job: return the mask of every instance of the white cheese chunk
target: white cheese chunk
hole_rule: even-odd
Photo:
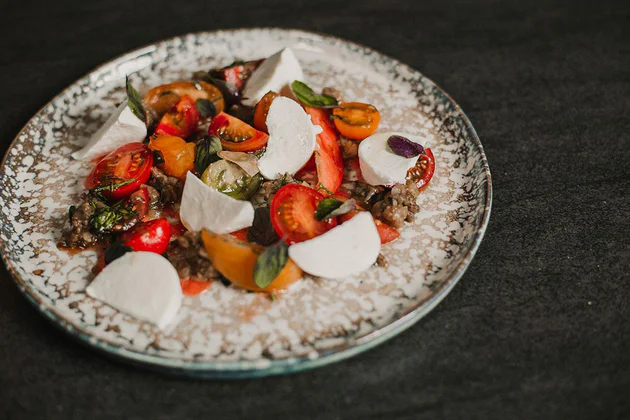
[[[361,171],[362,175],[366,182],[372,185],[391,185],[405,182],[407,171],[416,164],[418,157],[408,158],[403,157],[396,154],[390,149],[387,143],[390,136],[395,135],[399,135],[419,144],[423,145],[424,139],[418,136],[395,132],[382,132],[371,135],[360,143],[358,153]]]
[[[80,150],[72,154],[73,158],[79,160],[90,160],[104,155],[126,144],[136,142],[141,142],[146,138],[147,130],[145,123],[135,116],[127,104],[125,100],[110,117],[105,123],[92,137],[86,146]]]
[[[289,246],[288,255],[302,270],[313,275],[326,278],[340,278],[364,271],[374,264],[380,252],[381,244],[380,238],[373,219],[369,212],[361,212],[348,221],[315,238]]]
[[[86,289],[88,295],[138,319],[152,323],[162,329],[172,322],[181,306],[183,296],[177,271],[168,260],[158,254],[149,252],[129,252],[107,265]]]
[[[269,133],[269,137],[266,150],[258,162],[260,172],[266,179],[277,179],[286,173],[293,174],[308,162],[316,147],[316,134],[321,131],[321,127],[313,125],[310,117],[296,101],[283,97],[276,97],[270,106],[266,122]]]
[[[208,186],[193,174],[188,171],[183,192],[180,210],[180,217],[183,224],[189,231],[200,231],[204,229],[220,234],[229,233],[253,225],[254,209],[251,202],[235,199]]]
[[[250,106],[255,106],[265,94],[271,91],[288,96],[293,96],[290,86],[294,80],[304,80],[304,75],[299,62],[290,48],[285,48],[268,58],[255,70],[247,81],[243,91],[243,104]]]

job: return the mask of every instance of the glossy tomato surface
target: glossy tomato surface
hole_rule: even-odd
[[[430,183],[435,171],[435,161],[434,156],[430,148],[425,148],[425,154],[421,155],[415,166],[408,171],[407,178],[411,180],[415,183],[419,190],[423,190]]]
[[[332,218],[324,221],[318,221],[315,217],[315,213],[317,206],[324,198],[322,194],[311,188],[297,184],[288,184],[279,189],[273,198],[271,206],[271,222],[279,237],[284,239],[289,244],[297,243],[313,238],[322,234],[336,226],[337,222],[336,218]]]
[[[170,110],[163,115],[155,131],[155,134],[161,134],[185,138],[190,137],[197,128],[200,119],[200,115],[195,102],[191,97],[186,95],[181,98]]]
[[[219,113],[212,121],[208,129],[208,134],[216,136],[220,138],[222,146],[225,150],[247,152],[258,150],[267,145],[268,135],[258,130],[237,118],[225,113]]]
[[[317,170],[318,182],[318,189],[323,194],[330,195],[334,194],[342,183],[344,169],[341,151],[338,142],[338,134],[335,128],[330,121],[330,112],[326,109],[317,108],[306,106],[303,108],[311,117],[313,124],[318,125],[322,128],[323,132],[317,135],[317,143],[315,153],[315,162]]]
[[[129,247],[136,251],[140,251],[153,252],[158,254],[162,254],[167,250],[171,235],[171,227],[167,218],[160,218],[137,225],[129,231],[125,233],[121,239],[124,245]]]
[[[140,186],[148,181],[153,163],[153,154],[145,144],[137,142],[125,145],[110,153],[100,160],[88,177],[86,184],[87,188],[97,188],[105,197],[115,200],[121,199],[128,196],[137,190]]]

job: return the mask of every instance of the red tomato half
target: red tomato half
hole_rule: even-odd
[[[194,296],[199,294],[210,287],[211,283],[210,281],[200,281],[189,279],[186,280],[180,279],[180,283],[182,288],[182,291],[185,296]]]
[[[413,180],[416,184],[419,190],[423,190],[431,180],[435,171],[435,161],[434,156],[430,148],[426,148],[424,155],[420,156],[415,166],[408,171],[407,175],[407,179]]]
[[[246,123],[226,113],[222,112],[213,118],[208,130],[208,134],[216,136],[220,138],[222,146],[225,150],[233,151],[250,152],[260,149],[267,144],[268,135],[252,127]]]
[[[375,224],[381,241],[381,244],[385,244],[394,240],[398,238],[400,234],[398,230],[377,219],[374,219]],[[342,215],[338,217],[340,222],[343,223],[349,220],[359,213],[359,210],[354,210],[350,212]]]
[[[129,200],[133,210],[137,215],[137,217],[141,220],[146,216],[149,210],[150,204],[150,199],[147,187],[142,187],[130,195]]]
[[[214,77],[232,84],[239,90],[242,88],[245,82],[250,76],[253,71],[258,67],[263,60],[253,60],[255,61],[241,62],[236,62],[223,68],[213,70],[209,73]]]
[[[161,134],[175,136],[182,138],[186,138],[193,134],[197,127],[200,119],[200,114],[196,106],[196,102],[189,96],[183,96],[161,119],[155,131],[155,134]]]
[[[166,218],[160,218],[137,225],[122,236],[121,240],[124,245],[129,247],[136,251],[142,251],[153,252],[159,254],[163,254],[167,249],[170,241],[171,229],[169,222]]]
[[[334,194],[342,183],[344,169],[341,151],[338,142],[338,134],[330,119],[330,112],[326,109],[304,106],[305,111],[310,115],[313,124],[318,125],[323,129],[323,132],[317,135],[317,145],[314,153],[319,185],[319,190],[325,195],[330,195]]]
[[[248,241],[247,237],[248,231],[249,228],[244,228],[230,233],[231,235],[240,240],[246,242]]]
[[[324,196],[312,188],[297,184],[288,184],[279,189],[273,198],[271,205],[271,222],[279,237],[284,238],[287,243],[291,244],[311,239],[322,234],[336,226],[337,222],[336,217],[325,221],[318,221],[315,217],[315,213],[317,206]]]
[[[103,187],[101,193],[105,196],[111,199],[116,200],[126,197],[138,189],[140,185],[148,181],[153,163],[153,154],[145,144],[137,142],[125,145],[110,153],[100,160],[88,177],[86,184],[86,188]],[[111,188],[103,188],[109,185],[113,186]]]

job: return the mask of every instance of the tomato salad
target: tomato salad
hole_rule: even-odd
[[[184,294],[199,294],[216,281],[259,292],[279,292],[303,277],[304,273],[333,278],[384,262],[379,246],[397,239],[405,222],[411,222],[418,211],[417,197],[430,183],[435,170],[435,156],[417,135],[378,132],[381,114],[375,105],[359,102],[328,86],[318,93],[305,82],[292,51],[286,49],[266,60],[237,62],[222,68],[194,73],[190,80],[178,81],[151,88],[143,98],[127,80],[127,101],[119,108],[117,120],[114,115],[81,154],[92,157],[98,151],[108,151],[95,159],[80,202],[69,209],[70,225],[60,241],[60,247],[73,249],[102,248],[106,265],[113,264],[125,254],[145,252],[163,255],[176,270]],[[360,261],[352,262],[352,253],[347,262],[316,261],[332,249],[347,243],[357,247]],[[135,118],[136,134],[124,136],[124,118]],[[359,248],[371,240],[373,230],[377,243],[368,250]],[[345,268],[355,263],[356,270]]]

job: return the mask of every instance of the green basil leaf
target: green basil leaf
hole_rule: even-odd
[[[196,151],[194,163],[196,172],[200,174],[204,172],[207,167],[212,163],[220,159],[217,155],[217,153],[222,150],[220,139],[216,136],[206,136],[196,143]]]
[[[328,219],[344,214],[348,213],[356,208],[356,202],[354,199],[350,199],[344,202],[333,198],[326,198],[318,204],[315,214],[315,218],[320,221]]]
[[[145,112],[142,101],[142,98],[139,93],[131,84],[129,80],[128,76],[126,76],[126,91],[128,99],[128,105],[134,115],[144,122],[146,121],[146,117]]]
[[[254,218],[252,226],[247,230],[247,238],[249,242],[254,242],[264,246],[268,246],[278,241],[279,238],[271,222],[270,211],[269,207],[260,207],[255,210]]]
[[[202,117],[207,118],[211,118],[215,116],[216,112],[216,108],[214,104],[211,100],[203,98],[196,99],[196,107]]]
[[[120,242],[114,242],[111,246],[106,249],[104,253],[104,258],[105,264],[108,264],[125,254],[125,253],[133,251],[131,247],[124,245]]]
[[[331,96],[322,94],[317,94],[307,85],[301,81],[295,80],[291,86],[293,93],[295,94],[299,101],[308,106],[317,107],[334,107],[338,105],[337,99]]]
[[[264,288],[270,285],[278,276],[288,261],[288,245],[283,241],[281,241],[277,244],[266,248],[258,257],[255,264],[253,276],[255,284],[260,288]]]

